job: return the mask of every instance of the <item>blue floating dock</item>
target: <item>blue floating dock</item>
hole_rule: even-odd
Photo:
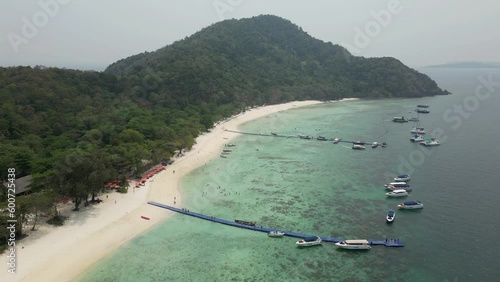
[[[268,233],[272,231],[276,231],[277,229],[263,227],[261,226],[251,226],[242,224],[227,220],[214,217],[190,211],[186,209],[182,209],[152,201],[148,201],[148,204],[173,211],[179,213],[202,219],[235,227],[242,228],[250,230],[263,232]],[[382,240],[368,240],[370,245],[383,245],[387,247],[404,247],[404,244],[398,239],[386,239]],[[309,237],[314,235],[293,232],[281,230],[278,230],[284,232],[285,237],[286,236],[301,238]],[[344,240],[339,238],[329,237],[319,237],[325,242],[330,242],[335,243]]]

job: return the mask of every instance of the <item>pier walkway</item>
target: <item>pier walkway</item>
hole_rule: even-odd
[[[236,222],[218,218],[198,213],[190,211],[186,209],[178,208],[153,201],[148,201],[148,204],[183,214],[206,220],[227,225],[246,229],[256,231],[264,232],[268,233],[271,231],[276,231],[277,229],[268,228],[260,226],[252,226],[236,223]],[[398,240],[400,239],[384,239],[382,240],[368,240],[371,245],[383,245],[387,247],[404,247],[404,243]],[[284,235],[287,236],[301,238],[309,237],[314,235],[293,232],[281,230],[278,231],[284,232]],[[335,243],[344,240],[344,239],[329,237],[319,237],[325,242],[331,242]]]
[[[284,135],[272,133],[271,134],[263,133],[246,132],[233,130],[225,129],[226,132],[237,133],[235,134],[251,135],[268,137],[289,138],[293,138],[311,140],[316,140],[318,139],[311,136],[308,136],[311,138],[305,138],[305,136],[302,137],[298,135]],[[349,143],[353,143],[356,141],[350,140],[346,140],[340,139],[339,143],[340,142]],[[326,136],[324,140],[317,140],[319,141],[333,141],[334,138],[326,138]],[[367,144],[371,144],[374,142],[372,141],[364,141],[366,145]]]

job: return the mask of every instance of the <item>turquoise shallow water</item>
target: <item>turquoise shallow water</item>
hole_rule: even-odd
[[[403,248],[389,248],[377,246],[368,251],[358,252],[339,250],[332,244],[326,243],[319,247],[299,249],[294,246],[296,238],[268,238],[264,233],[242,230],[177,214],[151,231],[133,240],[78,279],[82,281],[390,281],[496,281],[500,273],[497,266],[499,225],[496,204],[500,197],[498,192],[500,149],[494,143],[500,136],[495,122],[499,117],[500,100],[497,91],[474,105],[473,93],[479,83],[478,76],[486,77],[493,70],[449,70],[427,69],[428,74],[442,87],[451,90],[454,95],[416,99],[403,99],[358,101],[320,105],[277,113],[244,125],[241,130],[264,133],[276,132],[287,135],[304,134],[388,142],[389,147],[356,151],[345,143],[335,144],[320,141],[241,135],[234,141],[237,145],[227,159],[217,158],[188,175],[182,183],[186,208],[225,219],[240,219],[256,221],[258,225],[293,231],[334,237],[368,239],[399,238],[407,245]],[[384,184],[397,173],[411,173],[413,191],[408,199],[421,200],[426,208],[418,211],[397,211],[396,221],[391,226],[384,223],[387,209],[395,208],[401,200],[384,198]],[[443,146],[428,148],[409,142],[410,124],[397,124],[389,121],[394,116],[415,116],[415,104],[431,104],[431,114],[421,115],[420,125],[431,131],[443,141]],[[454,105],[465,105],[469,116],[453,113]],[[493,80],[500,81],[500,70],[493,73]]]

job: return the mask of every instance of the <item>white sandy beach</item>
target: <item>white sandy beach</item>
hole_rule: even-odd
[[[70,216],[63,227],[40,228],[39,231],[31,232],[29,237],[17,243],[17,274],[13,275],[7,272],[6,266],[7,258],[3,254],[2,261],[5,268],[0,273],[0,281],[70,281],[78,276],[97,262],[117,249],[123,244],[147,230],[159,222],[168,218],[173,212],[146,204],[150,200],[172,205],[176,196],[176,206],[182,206],[182,196],[180,192],[179,181],[181,177],[219,155],[221,148],[232,139],[239,135],[224,131],[224,129],[237,129],[239,125],[270,114],[293,108],[321,103],[317,101],[300,101],[262,107],[249,110],[226,121],[220,123],[208,133],[203,134],[196,139],[196,143],[191,150],[178,159],[165,170],[156,175],[146,186],[132,190],[128,194],[112,193],[98,196],[105,202],[74,212],[66,211],[63,215]],[[148,216],[151,220],[142,220],[141,215]]]

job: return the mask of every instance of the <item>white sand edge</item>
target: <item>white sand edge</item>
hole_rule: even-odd
[[[220,123],[208,133],[201,135],[196,139],[196,143],[191,150],[153,178],[146,187],[135,189],[135,192],[126,194],[110,193],[108,199],[101,195],[104,202],[77,213],[73,212],[64,226],[55,228],[46,234],[34,240],[27,239],[17,243],[17,271],[15,275],[8,273],[6,268],[0,272],[0,281],[71,281],[89,268],[95,263],[117,249],[122,245],[173,214],[173,212],[149,205],[147,201],[153,200],[161,203],[172,204],[175,196],[178,207],[183,202],[179,188],[179,180],[192,170],[202,165],[214,157],[218,157],[221,149],[225,143],[239,135],[224,131],[224,129],[236,129],[240,125],[247,122],[267,115],[297,107],[307,106],[322,103],[318,101],[297,101],[288,103],[255,108]],[[6,252],[1,261],[7,264]],[[151,220],[141,219],[141,215],[148,216]],[[357,99],[344,99],[344,101]]]

